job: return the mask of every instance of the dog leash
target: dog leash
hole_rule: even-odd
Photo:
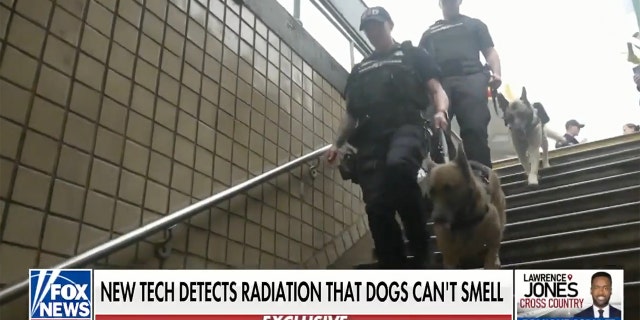
[[[439,131],[440,149],[441,154],[442,152],[444,163],[449,162],[449,158],[448,145],[447,143],[445,134],[444,129],[440,129]]]
[[[493,88],[489,86],[491,94],[492,104],[493,102],[494,110],[497,116],[501,117],[500,116],[498,109],[497,98],[498,93],[497,88]],[[485,64],[484,67],[485,72],[489,73],[490,78],[494,75],[489,64]]]
[[[450,130],[450,134],[459,142],[457,143],[462,143],[462,139],[454,130]]]
[[[494,105],[494,110],[497,116],[500,116],[498,109],[497,100],[498,91],[497,89],[491,88],[491,92],[493,107]]]
[[[438,132],[439,145],[440,151],[443,156],[443,159],[445,163],[450,161],[449,156],[448,143],[447,145],[445,130],[443,129],[439,129]],[[460,144],[463,142],[461,137],[453,130],[449,130],[449,132],[453,138],[455,138],[458,142]]]

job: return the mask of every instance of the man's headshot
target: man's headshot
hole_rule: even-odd
[[[592,275],[591,280],[590,292],[593,300],[593,305],[588,308],[583,310],[575,315],[573,316],[576,318],[580,318],[584,319],[589,318],[621,318],[621,311],[609,304],[612,293],[612,278],[610,274],[606,272],[597,272]]]

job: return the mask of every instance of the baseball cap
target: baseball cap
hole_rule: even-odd
[[[580,128],[584,128],[585,125],[578,122],[577,120],[573,119],[568,121],[567,121],[565,125],[565,128],[569,128],[571,126],[575,126]]]
[[[462,1],[463,0],[457,0],[457,4],[460,5],[461,5]],[[439,4],[442,5],[443,1],[444,0],[439,0]]]
[[[384,22],[388,21],[392,23],[393,22],[387,10],[381,7],[371,7],[366,10],[362,15],[359,30],[362,31],[365,23],[371,21],[375,21]]]

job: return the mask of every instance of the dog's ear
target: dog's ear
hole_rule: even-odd
[[[437,165],[436,161],[435,163],[431,158],[428,158],[427,161],[427,167],[429,172],[431,172]]]
[[[508,107],[509,106],[509,102],[506,98],[502,93],[499,93],[497,98],[498,100],[498,104],[500,108],[503,112],[504,113]]]
[[[421,168],[422,166],[422,168],[427,170],[427,172],[431,172],[438,164],[432,160],[430,155],[429,155],[424,159],[423,160]]]
[[[527,91],[525,87],[523,86],[521,95],[520,100],[526,103],[530,102],[529,101],[527,97]]]
[[[471,167],[470,166],[462,143],[461,142],[458,146],[457,151],[457,155],[455,161],[456,164],[459,168],[467,181],[471,181],[472,177]]]

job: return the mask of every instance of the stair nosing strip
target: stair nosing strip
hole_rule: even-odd
[[[634,151],[640,151],[640,147],[635,147],[614,152],[597,155],[585,158],[582,158],[567,162],[555,165],[556,166],[567,166],[574,165],[578,163],[583,162],[605,158],[625,153],[631,153]],[[502,170],[514,167],[521,166],[521,164],[518,160],[518,162],[512,165],[500,168],[497,170]],[[503,176],[505,177],[509,177],[507,176],[522,174],[521,172],[517,173],[514,173]],[[636,140],[632,142],[637,142]],[[572,155],[579,154],[577,153]],[[584,151],[587,152],[589,151]]]
[[[537,218],[508,223],[505,226],[505,228],[522,224],[533,223],[540,222],[548,220],[554,220],[559,218],[563,218],[572,216],[576,216],[593,213],[595,212],[621,208],[627,206],[640,205],[640,201],[636,201],[634,202],[628,202],[621,204],[584,210],[582,211],[566,213],[551,216],[547,217]],[[433,221],[429,221],[426,225],[433,225],[434,223]]]
[[[640,220],[634,221],[616,224],[602,226],[590,228],[575,230],[553,233],[543,235],[521,238],[517,239],[505,240],[501,241],[501,246],[505,244],[510,244],[514,243],[531,241],[540,239],[551,238],[569,235],[589,232],[616,228],[620,227],[624,227],[636,225],[640,225]],[[437,237],[431,234],[430,239],[434,239]]]
[[[512,199],[525,196],[530,196],[547,192],[556,191],[569,188],[574,188],[578,186],[586,185],[591,183],[595,183],[619,178],[624,178],[628,176],[631,176],[640,174],[640,170],[635,170],[637,171],[626,172],[619,174],[613,175],[582,181],[572,183],[553,187],[513,194],[505,197],[506,200]]]
[[[613,162],[594,165],[589,167],[577,169],[570,171],[562,171],[562,172],[546,176],[540,174],[540,181],[551,178],[555,178],[559,177],[566,176],[573,174],[578,174],[582,172],[587,171],[599,169],[605,167],[624,164],[635,161],[640,160],[640,156],[626,159],[618,160]],[[501,187],[509,187],[518,184],[524,183],[526,181],[524,180],[515,181],[506,183]],[[519,173],[512,175],[521,175],[526,177],[526,175],[523,171]],[[539,173],[544,173],[544,169],[541,169]],[[503,176],[499,178],[501,179],[509,176]]]
[[[636,280],[638,281],[633,281],[625,282],[624,285],[626,287],[640,286],[640,280]]]
[[[640,155],[633,154],[633,151],[640,151],[640,149],[633,149],[631,150],[626,150],[613,154],[609,154],[605,156],[600,156],[583,159],[579,159],[574,161],[552,165],[551,164],[550,168],[558,168],[562,169],[566,167],[575,167],[590,161],[601,160],[606,159],[612,156],[629,156],[629,158],[625,158],[611,162],[611,163],[615,163],[634,160]],[[517,172],[499,176],[501,178],[511,178],[525,174],[524,171],[517,171]],[[603,164],[593,164],[585,168],[589,168],[596,167]],[[519,161],[514,167],[520,167],[522,170],[522,166]],[[549,168],[540,168],[542,173]],[[495,170],[503,170],[503,167]],[[579,169],[569,171],[572,172],[579,170]],[[628,155],[624,155],[625,153],[629,153]]]
[[[554,204],[582,199],[591,197],[626,191],[636,189],[640,189],[640,185],[635,185],[631,186],[625,187],[609,190],[594,193],[590,193],[569,198],[561,199],[539,203],[511,208],[506,209],[507,214],[512,213],[515,211],[528,209],[538,207],[545,205]]]
[[[554,220],[558,218],[562,218],[581,215],[586,214],[595,213],[593,212],[603,211],[622,208],[623,207],[636,205],[640,206],[640,201],[636,201],[634,202],[629,202],[621,204],[611,206],[595,208],[581,211],[568,213],[546,217],[532,219],[508,223],[505,226],[506,229],[510,226],[514,226],[522,224],[533,223],[540,222],[548,220]]]
[[[541,260],[521,262],[504,265],[501,267],[506,268],[517,266],[522,266],[555,262],[563,261],[568,260],[574,260],[584,258],[589,258],[599,256],[607,256],[611,255],[627,253],[640,252],[640,247],[636,247],[632,248],[622,249],[617,250],[609,251],[598,253],[593,253],[566,257]]]
[[[640,225],[640,219],[639,221],[635,221],[616,224],[583,229],[554,233],[524,238],[501,241],[501,245],[515,243],[532,241],[541,239],[558,237],[577,234],[610,229],[615,229],[615,228],[632,226],[636,225]]]

